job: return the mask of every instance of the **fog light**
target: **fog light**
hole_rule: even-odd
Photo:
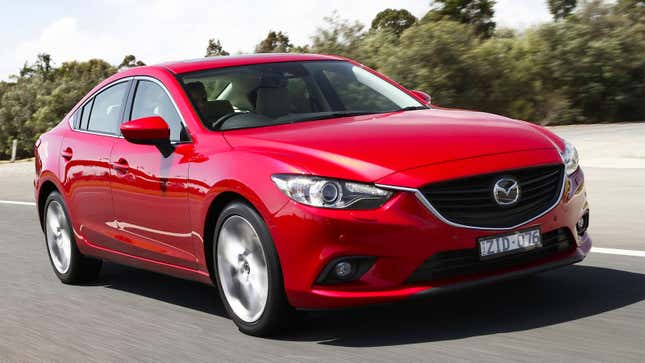
[[[589,223],[589,214],[587,211],[578,221],[576,224],[576,228],[578,235],[582,236],[586,231],[588,229]]]
[[[316,280],[316,284],[343,284],[358,280],[374,265],[376,258],[372,256],[342,256],[328,262],[325,266]]]
[[[342,262],[337,263],[334,268],[335,275],[340,279],[344,279],[350,276],[352,273],[353,268],[351,263],[346,261],[342,261]]]

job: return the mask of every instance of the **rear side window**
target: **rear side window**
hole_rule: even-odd
[[[88,125],[89,118],[94,100],[92,99],[84,105],[80,111],[80,128],[83,129],[87,129]]]
[[[123,103],[128,87],[128,82],[123,82],[108,88],[95,96],[91,108],[87,130],[95,132],[117,135],[122,113]],[[84,105],[84,111],[87,106],[91,103]],[[86,116],[83,114],[82,122]]]
[[[80,116],[81,110],[79,109],[70,117],[70,121],[74,129],[78,129],[79,128],[80,120]]]
[[[140,80],[137,85],[131,112],[130,120],[138,119],[143,117],[160,116],[167,123],[170,130],[170,140],[175,142],[188,140],[187,134],[181,121],[180,117],[171,100],[163,88],[155,83],[150,81]]]

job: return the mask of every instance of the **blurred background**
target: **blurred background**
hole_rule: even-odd
[[[33,144],[39,134],[56,125],[69,109],[99,81],[125,68],[177,59],[259,52],[306,52],[341,55],[355,59],[387,75],[409,88],[429,92],[437,105],[486,111],[545,125],[645,121],[645,0],[509,0],[331,1],[319,2],[274,1],[257,4],[252,1],[220,2],[157,0],[134,2],[119,0],[78,3],[63,0],[59,2],[1,4],[5,14],[13,14],[0,25],[5,49],[0,50],[0,160],[11,158],[12,141],[17,140],[17,158],[31,157]]]
[[[645,0],[586,1],[578,0],[271,0],[168,0],[24,1],[0,0],[0,310],[0,362],[131,362],[241,361],[246,362],[393,362],[397,361],[562,362],[642,362],[645,355],[645,225],[641,222],[645,211],[645,121],[645,99]],[[595,247],[583,263],[519,281],[399,305],[311,314],[294,330],[274,339],[253,339],[238,332],[228,318],[214,288],[106,262],[99,282],[86,286],[60,285],[47,262],[46,251],[34,208],[32,162],[7,163],[15,140],[17,159],[29,158],[37,135],[56,125],[81,97],[103,79],[125,68],[173,60],[255,52],[315,52],[349,56],[391,77],[409,88],[429,92],[436,105],[487,111],[542,124],[579,147],[592,214],[590,230]]]

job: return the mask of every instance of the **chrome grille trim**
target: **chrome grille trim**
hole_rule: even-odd
[[[471,225],[460,224],[449,220],[442,215],[430,202],[421,191],[420,189],[383,184],[375,184],[377,187],[390,190],[413,193],[420,202],[425,207],[436,217],[443,222],[454,227],[491,231],[503,231],[512,230],[520,227],[542,217],[554,209],[561,201],[564,194],[567,178],[566,172],[562,172],[563,178],[560,191],[558,196],[553,204],[542,212],[535,216],[509,227],[486,227]]]

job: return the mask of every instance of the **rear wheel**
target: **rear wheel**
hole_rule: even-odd
[[[246,203],[234,202],[225,207],[218,220],[216,227],[215,240],[213,244],[213,256],[217,283],[220,295],[228,313],[241,331],[247,334],[261,336],[268,335],[284,324],[290,316],[291,309],[287,302],[283,286],[283,281],[278,256],[267,227],[260,215]]]
[[[56,275],[63,283],[72,284],[91,281],[97,278],[101,268],[102,261],[83,256],[78,250],[65,204],[62,198],[58,192],[52,192],[46,200],[43,218],[45,234],[46,244],[50,261]]]

